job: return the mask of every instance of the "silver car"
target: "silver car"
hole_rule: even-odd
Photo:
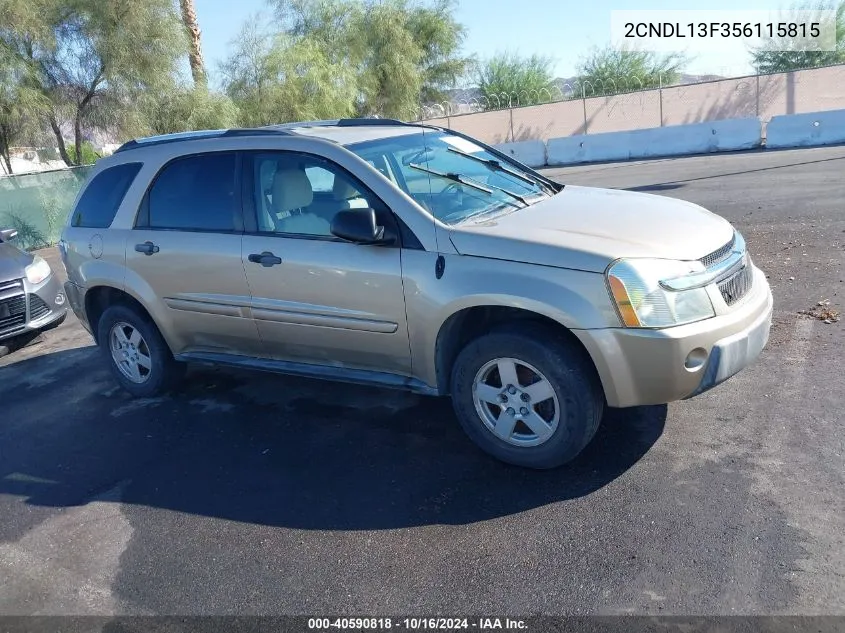
[[[73,309],[101,347],[117,381],[135,396],[149,396],[177,386],[186,362],[211,363],[405,389],[428,395],[451,396],[459,423],[480,447],[505,462],[536,468],[551,468],[573,459],[594,436],[605,408],[665,403],[694,396],[721,383],[753,361],[768,342],[773,299],[764,274],[752,262],[742,235],[722,218],[694,204],[664,197],[559,184],[473,139],[452,130],[385,120],[341,120],[249,129],[200,132],[135,140],[98,163],[77,201],[60,245],[69,279],[65,289]]]
[[[0,229],[0,341],[35,331],[45,331],[59,326],[66,318],[67,308],[65,296],[61,285],[54,275],[48,263],[42,257],[23,251],[10,242],[18,234],[14,228]]]

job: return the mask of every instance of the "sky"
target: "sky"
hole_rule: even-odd
[[[603,46],[610,42],[611,10],[773,10],[790,7],[792,3],[781,0],[710,0],[706,2],[689,2],[680,0],[457,0],[456,19],[468,29],[463,52],[483,58],[504,51],[513,51],[523,55],[537,54],[553,59],[553,72],[556,77],[571,77],[575,75],[579,59],[588,53],[592,47]],[[203,46],[207,66],[215,75],[218,63],[226,58],[230,43],[237,35],[243,23],[253,14],[263,11],[269,18],[270,12],[265,0],[195,0],[200,26],[203,33]],[[750,74],[749,56],[744,44],[738,42],[714,52],[691,54],[692,59],[685,72],[693,74],[716,74],[726,76]]]

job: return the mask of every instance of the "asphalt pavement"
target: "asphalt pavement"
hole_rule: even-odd
[[[480,453],[460,432],[448,401],[390,391],[231,370],[192,368],[182,394],[134,401],[116,387],[91,340],[75,319],[0,358],[0,614],[508,614],[845,614],[845,471],[843,321],[829,324],[798,314],[822,300],[845,309],[845,147],[578,166],[547,171],[562,182],[639,190],[691,200],[724,216],[744,232],[754,261],[768,274],[776,301],[771,339],[757,363],[715,390],[694,399],[664,406],[609,411],[594,442],[573,464],[553,472],[530,472],[501,464]]]

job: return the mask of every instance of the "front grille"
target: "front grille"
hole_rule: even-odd
[[[23,288],[23,279],[15,279],[17,280],[0,281],[0,301],[16,296],[22,295],[24,291]]]
[[[47,315],[50,311],[49,307],[38,295],[31,294],[29,297],[30,321],[35,320]]]
[[[26,296],[22,294],[11,298],[0,300],[0,335],[8,334],[23,327],[26,322]]]
[[[728,306],[733,305],[745,296],[751,288],[753,280],[753,269],[749,263],[744,268],[725,280],[719,283],[718,286],[723,298]]]
[[[699,261],[707,268],[727,258],[730,254],[735,244],[736,237],[735,234],[729,242],[715,251],[701,258]]]

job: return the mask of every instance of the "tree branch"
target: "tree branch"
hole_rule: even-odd
[[[0,124],[0,156],[4,161],[6,170],[8,175],[13,174],[12,166],[10,160],[10,144],[9,139],[11,135],[9,128],[5,124]]]
[[[51,113],[48,117],[48,121],[55,136],[60,155],[62,159],[68,167],[73,166],[73,163],[68,155],[62,133],[54,114]]]

